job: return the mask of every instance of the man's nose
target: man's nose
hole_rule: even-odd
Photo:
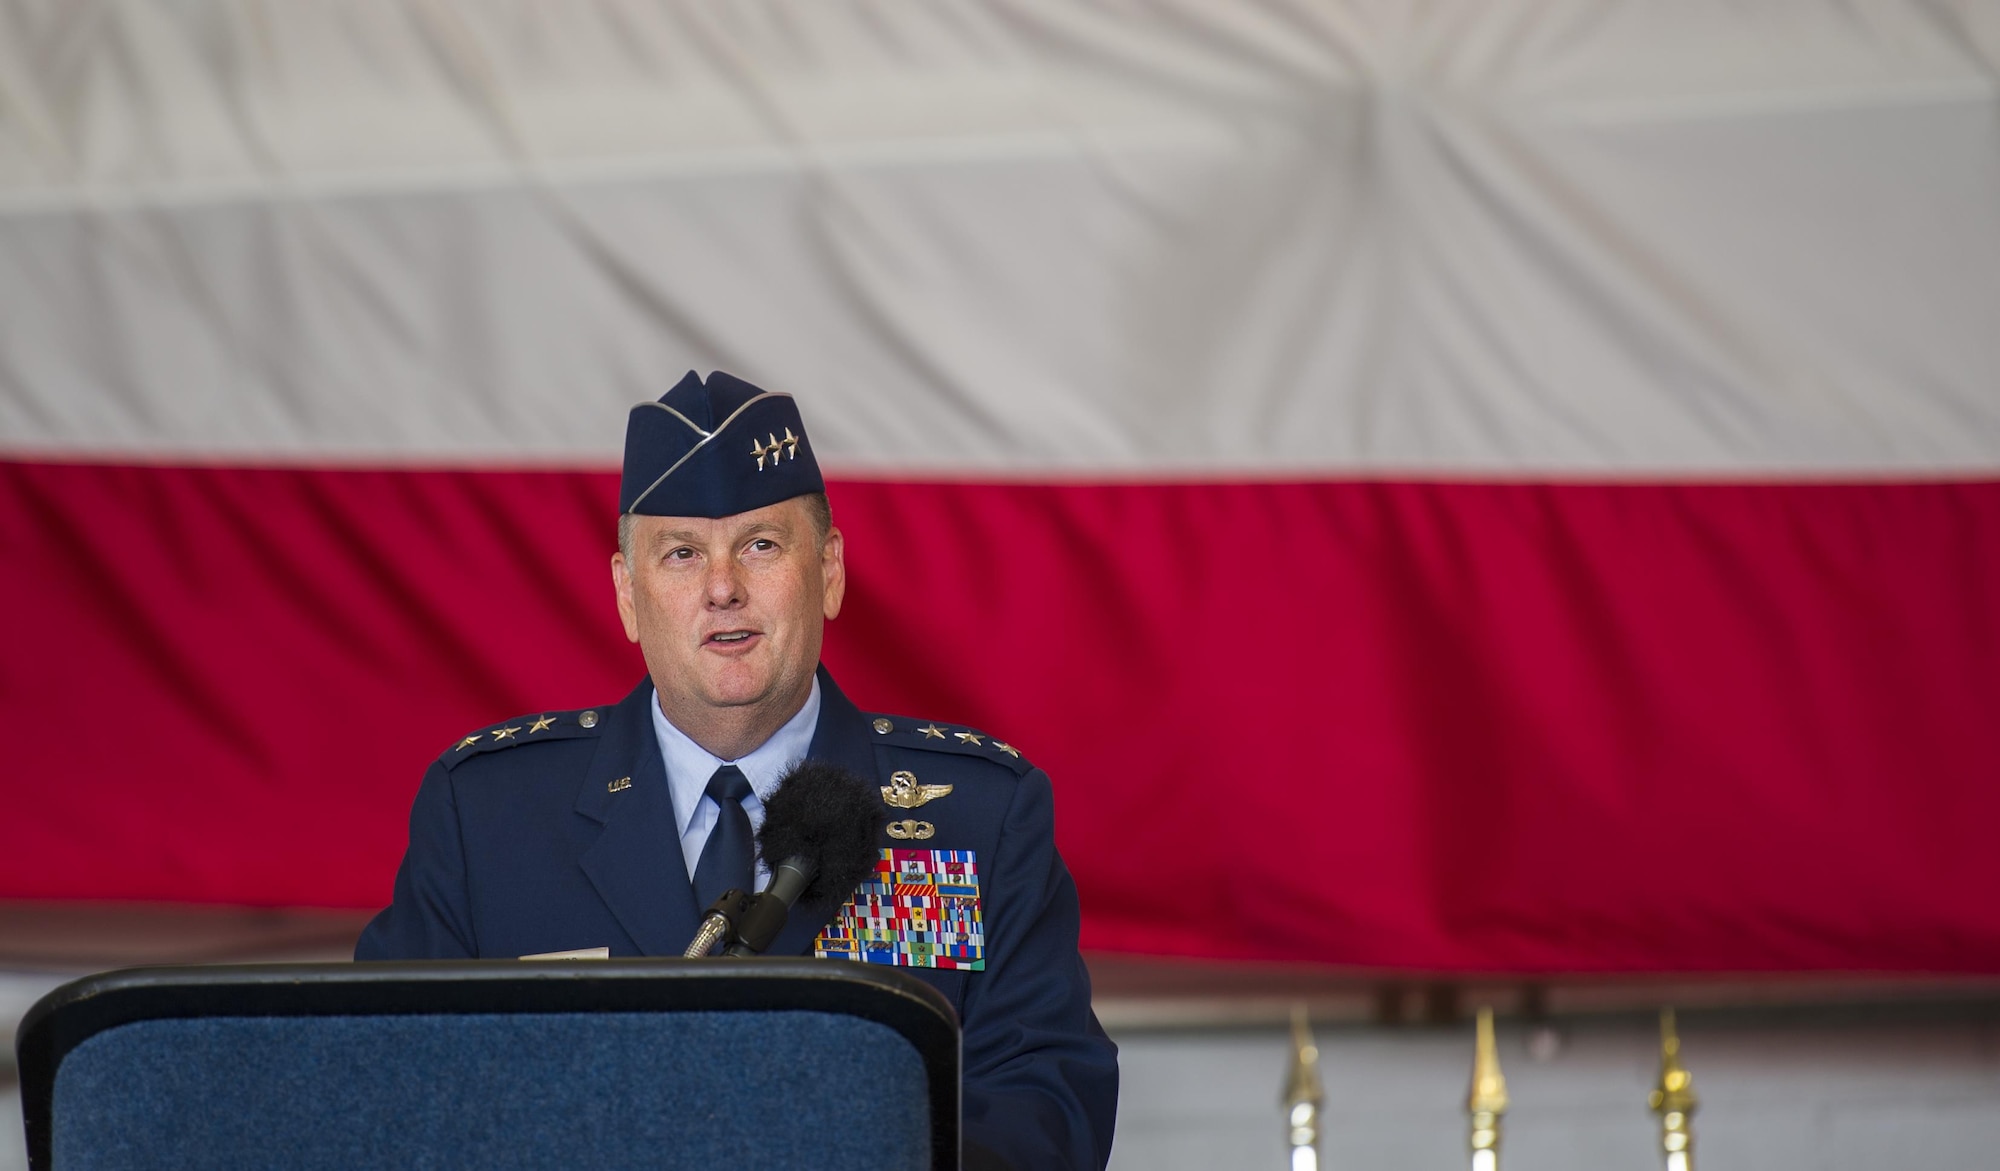
[[[711,561],[705,584],[705,596],[708,605],[713,608],[733,608],[742,604],[744,600],[743,579],[740,566],[732,559],[719,558]]]

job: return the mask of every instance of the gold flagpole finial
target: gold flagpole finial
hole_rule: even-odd
[[[1661,1069],[1659,1085],[1649,1094],[1649,1107],[1660,1117],[1662,1150],[1667,1171],[1693,1171],[1693,1138],[1690,1119],[1700,1103],[1692,1085],[1692,1075],[1681,1065],[1674,1010],[1668,1007],[1661,1012]]]
[[[1498,1059],[1491,1008],[1480,1008],[1477,1017],[1475,1059],[1467,1108],[1470,1119],[1471,1168],[1475,1171],[1498,1171],[1501,1121],[1509,1105],[1505,1082]]]
[[[1286,1112],[1291,1171],[1319,1171],[1320,1111],[1324,1101],[1318,1049],[1310,1028],[1305,1004],[1294,1004],[1292,1012],[1292,1060],[1284,1088],[1283,1102]]]

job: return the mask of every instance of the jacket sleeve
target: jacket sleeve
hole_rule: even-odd
[[[357,960],[440,959],[476,957],[477,946],[471,924],[459,819],[449,774],[440,761],[427,770],[411,810],[408,848],[397,873],[391,905],[371,920],[360,936],[354,955]]]
[[[1119,1090],[1116,1051],[1091,1009],[1089,977],[1078,951],[1079,909],[1076,888],[1054,845],[1052,792],[1048,777],[1038,768],[1020,779],[1000,834],[997,857],[984,869],[988,878],[984,972],[969,975],[964,1000],[963,1041],[964,1077],[963,1125],[967,1168],[1002,1165],[1019,1169],[1102,1168],[1108,1162]]]

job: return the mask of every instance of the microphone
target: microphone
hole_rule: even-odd
[[[878,856],[876,846],[888,818],[875,786],[846,769],[821,761],[801,760],[782,779],[765,806],[765,819],[756,836],[758,854],[771,869],[771,882],[734,924],[736,937],[725,950],[726,956],[745,957],[761,954],[783,928],[793,905],[830,908],[873,872]]]

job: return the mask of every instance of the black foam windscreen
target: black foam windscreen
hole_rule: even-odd
[[[879,856],[877,844],[889,817],[877,786],[838,765],[807,759],[790,769],[765,804],[765,818],[757,836],[758,851],[767,868],[775,872],[781,863],[800,858],[812,876],[798,898],[803,905],[829,906],[843,900],[874,871]]]

